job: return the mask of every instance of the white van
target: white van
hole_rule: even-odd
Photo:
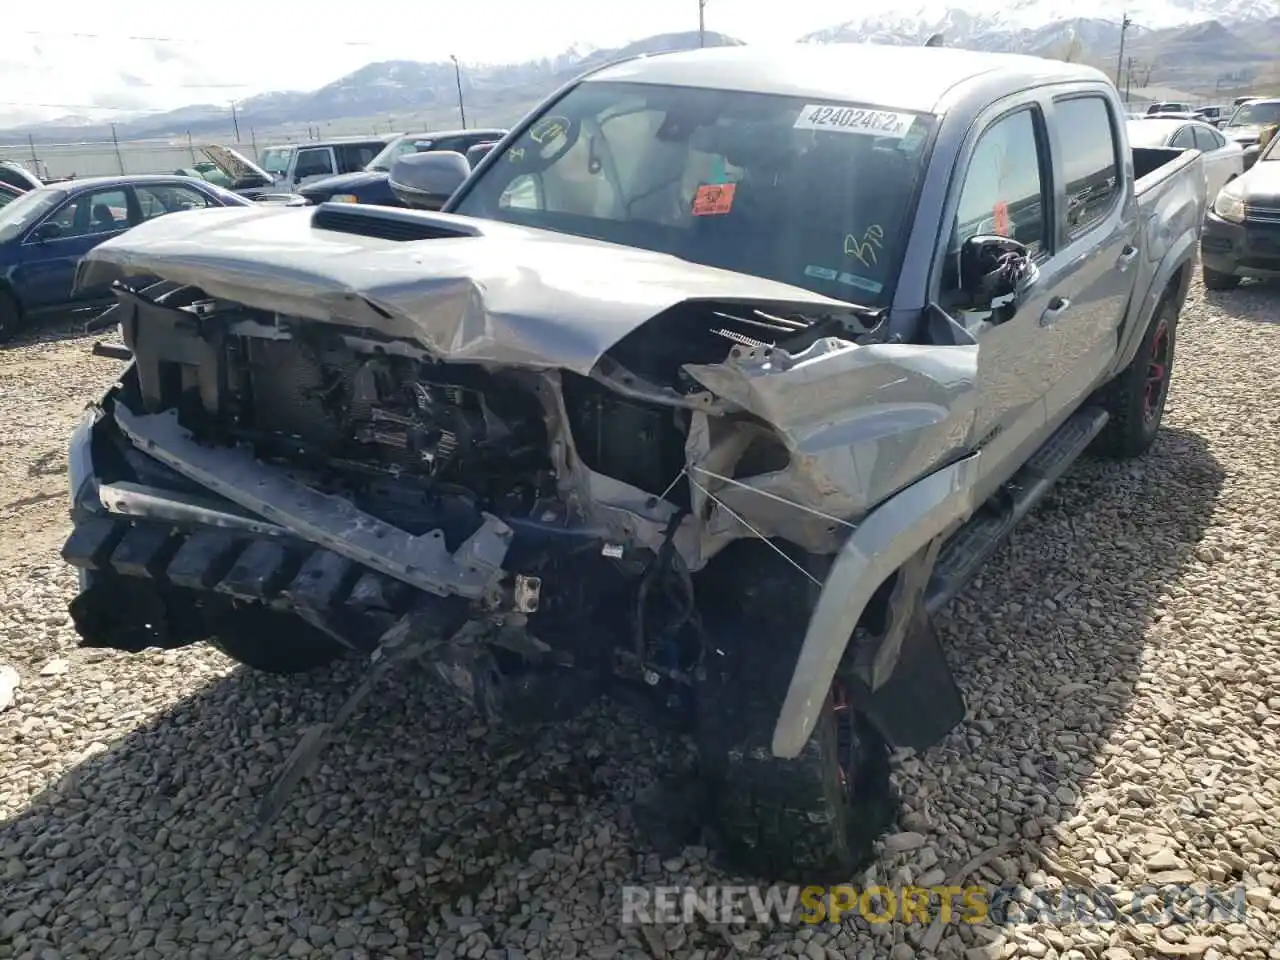
[[[349,138],[327,141],[310,141],[266,148],[261,152],[259,165],[274,179],[271,188],[275,192],[293,193],[302,185],[326,177],[362,170],[397,135],[389,135],[384,137],[364,138]]]

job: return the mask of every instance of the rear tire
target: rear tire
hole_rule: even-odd
[[[705,679],[697,689],[697,736],[702,772],[715,821],[715,833],[725,855],[735,866],[772,879],[805,883],[847,881],[872,852],[872,841],[892,818],[888,753],[883,739],[846,702],[838,679],[823,706],[814,731],[800,755],[790,760],[772,756],[773,732],[819,589],[764,542],[755,540],[733,543],[714,563],[732,569],[739,585],[732,608],[703,619],[710,640]],[[805,566],[806,556],[791,550],[789,555]]]
[[[1206,266],[1202,266],[1202,274],[1204,286],[1208,290],[1217,292],[1233,290],[1239,286],[1241,278],[1237,276],[1213,270]]]
[[[5,290],[0,290],[0,343],[8,342],[17,332],[22,318],[20,305],[15,297],[9,292]]]
[[[1147,330],[1131,363],[1110,385],[1106,400],[1110,418],[1098,439],[1098,449],[1104,455],[1120,459],[1136,458],[1146,453],[1154,441],[1161,423],[1172,375],[1177,322],[1177,299],[1170,289],[1159,303]]]
[[[331,637],[292,614],[268,609],[259,605],[229,600],[205,608],[204,616],[211,642],[228,656],[240,663],[263,672],[280,675],[298,674],[330,664],[344,654],[345,648]]]

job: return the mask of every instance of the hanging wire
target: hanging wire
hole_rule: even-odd
[[[856,524],[790,500],[775,494],[755,488],[736,480],[721,475],[694,465],[693,469],[714,479],[817,516],[830,522],[844,526],[850,529],[856,529]]]
[[[764,535],[691,476],[688,481],[706,496],[768,546],[798,571],[816,585],[821,587],[822,583],[809,572]]]

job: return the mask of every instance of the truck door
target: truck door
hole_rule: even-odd
[[[978,405],[970,443],[984,448],[984,459],[990,471],[984,493],[992,492],[1044,438],[1046,422],[1044,399],[1050,362],[1043,351],[1047,337],[1041,319],[1056,294],[1057,259],[1050,215],[1051,178],[1043,111],[1037,101],[1028,98],[993,109],[969,136],[972,152],[960,154],[964,174],[952,179],[954,214],[946,237],[938,302],[959,318],[978,337]],[[1015,313],[993,324],[989,312],[958,313],[950,305],[960,302],[958,262],[961,245],[971,237],[992,234],[1008,235],[1032,249],[1041,275]]]
[[[1111,99],[1099,90],[1059,96],[1053,100],[1050,125],[1057,210],[1055,228],[1062,264],[1054,293],[1059,309],[1045,319],[1046,356],[1049,360],[1047,410],[1051,424],[1065,418],[1097,385],[1115,360],[1120,326],[1124,320],[1139,264],[1137,210],[1122,151],[1125,141],[1117,134],[1123,119],[1117,115]]]
[[[294,190],[306,184],[325,177],[332,176],[337,172],[332,147],[305,147],[297,150],[294,156],[291,184],[287,189]]]

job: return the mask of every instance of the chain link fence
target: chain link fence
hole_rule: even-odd
[[[124,174],[169,174],[208,160],[200,150],[201,142],[183,139],[146,141],[91,141],[75,143],[35,144],[0,144],[0,158],[20,165],[43,180],[76,177],[106,176]],[[256,161],[258,153],[257,143],[223,143]]]

